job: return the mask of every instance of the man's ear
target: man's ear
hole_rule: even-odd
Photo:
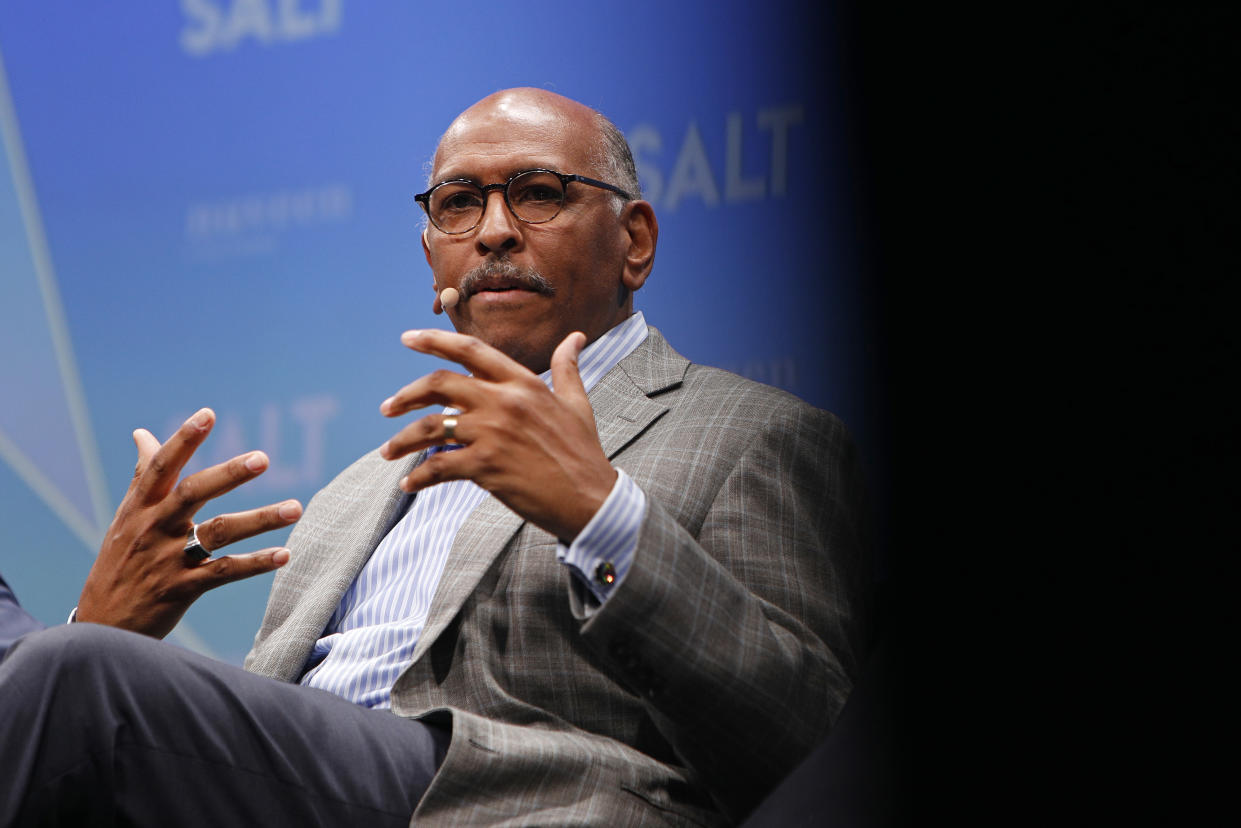
[[[428,242],[428,235],[429,227],[424,227],[421,237],[422,246],[428,265],[431,266],[432,274],[432,282],[431,287],[436,296],[433,300],[432,310],[435,315],[443,314],[444,310],[439,295],[440,291],[434,275],[434,268],[431,264],[431,255]]]
[[[421,243],[428,265],[431,266],[431,255],[428,240],[429,225],[426,226],[421,234]]]
[[[628,236],[628,246],[622,280],[625,286],[631,292],[636,291],[642,287],[652,269],[658,237],[658,223],[652,206],[648,201],[640,200],[627,203],[620,219]]]

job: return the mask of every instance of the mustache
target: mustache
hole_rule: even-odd
[[[467,299],[488,283],[499,280],[517,287],[548,296],[554,295],[556,289],[536,268],[519,266],[507,259],[497,259],[478,265],[463,276],[458,287],[462,300]]]

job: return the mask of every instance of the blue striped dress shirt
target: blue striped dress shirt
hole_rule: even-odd
[[[391,688],[411,660],[458,529],[489,493],[469,480],[444,482],[419,492],[400,521],[387,534],[346,592],[311,654],[301,683],[333,692],[365,707],[391,707]],[[645,493],[619,469],[617,482],[601,508],[570,546],[558,545],[557,556],[576,575],[600,604],[621,584],[632,560],[646,506]],[[587,391],[646,338],[647,330],[643,315],[637,312],[584,349],[579,358],[579,371]],[[549,370],[540,376],[551,387]]]

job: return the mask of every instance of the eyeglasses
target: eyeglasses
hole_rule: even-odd
[[[611,191],[630,201],[633,196],[613,185],[580,175],[560,173],[544,169],[532,169],[515,174],[505,182],[481,186],[466,179],[454,179],[441,182],[426,192],[415,196],[435,227],[446,234],[461,234],[473,230],[481,223],[488,195],[491,191],[502,190],[509,210],[520,221],[531,224],[545,223],[555,218],[563,207],[568,183],[577,182]]]

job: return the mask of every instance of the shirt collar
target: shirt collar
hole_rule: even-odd
[[[590,391],[605,374],[640,345],[646,338],[648,331],[642,312],[638,311],[588,345],[579,355],[578,367],[586,392]],[[548,388],[552,388],[551,369],[539,375]]]

